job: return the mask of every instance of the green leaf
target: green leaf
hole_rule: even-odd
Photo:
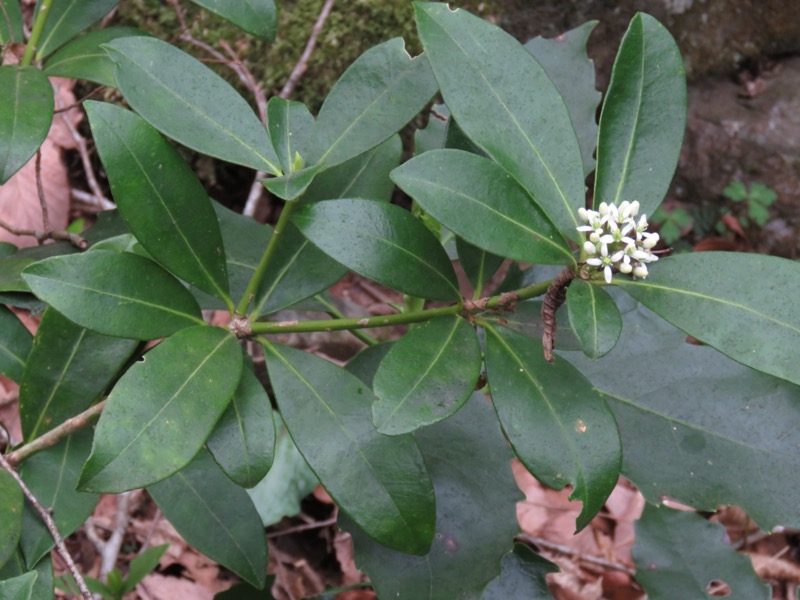
[[[797,446],[797,433],[800,429],[800,390],[797,386],[746,368],[708,347],[686,344],[684,334],[620,293],[617,301],[623,313],[625,326],[616,347],[601,361],[588,360],[581,352],[565,354],[604,394],[616,417],[623,443],[623,475],[630,479],[651,503],[659,503],[665,495],[699,510],[715,511],[719,505],[734,504],[741,506],[760,527],[770,529],[777,525],[800,527],[800,507],[784,499],[800,495],[800,480],[785,475],[800,470],[800,453]],[[608,365],[645,365],[640,377],[621,377],[618,369]]]
[[[216,215],[200,181],[174,148],[140,117],[114,105],[90,101],[85,103],[97,149],[107,173],[115,201],[134,235],[153,258],[177,276],[205,291],[229,302],[225,253]]]
[[[306,168],[283,176],[274,178],[262,179],[260,181],[268,191],[282,199],[288,201],[294,200],[301,196],[311,184],[319,172],[323,170],[323,165],[318,164]]]
[[[35,569],[36,577],[32,593],[29,595],[22,595],[19,600],[53,600],[54,596],[54,583],[52,563],[50,557],[46,557],[37,564]],[[24,560],[20,551],[17,551],[0,571],[0,582],[22,575],[29,571],[26,569]]]
[[[154,339],[167,336],[183,328],[203,322],[195,300],[182,284],[152,261],[130,253],[99,250],[70,256],[56,256],[28,266],[23,273],[23,278],[35,294],[75,323],[102,334],[135,339]]]
[[[774,203],[777,199],[777,195],[775,191],[762,183],[755,183],[750,187],[749,200],[767,207]]]
[[[136,37],[115,40],[104,46],[117,66],[115,76],[119,89],[132,108],[158,130],[182,144],[209,156],[279,175],[278,158],[264,127],[249,105],[231,86],[202,63],[168,43],[154,38]]]
[[[699,252],[669,257],[652,266],[651,276],[644,280],[631,281],[619,278],[618,285],[637,300],[680,329],[749,367],[800,384],[800,315],[793,297],[785,291],[800,289],[800,264],[786,259],[754,254],[719,252]]]
[[[739,202],[747,199],[748,195],[747,189],[741,181],[735,180],[730,182],[722,192],[725,197],[735,202]]]
[[[417,128],[414,134],[414,156],[418,156],[425,152],[444,148],[450,120],[450,114],[446,105],[442,104],[434,103],[428,113],[428,122],[424,128]]]
[[[481,368],[481,350],[473,326],[460,316],[436,318],[415,327],[395,344],[381,363],[374,380],[373,388],[378,401],[372,405],[372,416],[375,426],[380,433],[391,435],[407,433],[426,425],[430,425],[450,416],[463,406],[475,388]]]
[[[572,252],[564,239],[549,219],[503,167],[483,157],[459,150],[432,150],[410,160],[392,172],[392,178],[399,187],[414,198],[421,207],[445,226],[469,242],[492,253],[517,260],[542,264],[574,264]]]
[[[99,46],[118,38],[149,35],[145,32],[132,27],[108,27],[88,33],[68,43],[46,60],[43,71],[46,75],[86,80],[110,87],[117,87],[114,75],[115,66],[104,49]]]
[[[224,591],[214,595],[214,600],[275,600],[271,592],[276,575],[268,575],[263,589],[257,589],[246,583],[240,583],[233,586]]]
[[[504,430],[516,453],[527,469],[546,485],[558,490],[569,484],[573,485],[572,499],[580,500],[584,505],[577,519],[577,530],[583,529],[603,506],[617,482],[622,459],[619,435],[613,414],[601,396],[574,366],[562,358],[551,365],[544,359],[541,343],[509,330],[488,326],[486,330],[486,357],[487,371],[494,406]]]
[[[437,91],[437,85],[425,56],[410,57],[401,38],[394,38],[365,52],[349,67],[329,92],[318,114],[314,135],[312,163],[323,163],[329,168],[346,161],[380,144],[408,123],[427,103]]]
[[[552,39],[537,37],[530,40],[524,46],[539,62],[561,95],[566,105],[579,142],[585,176],[595,169],[594,151],[596,147],[598,129],[596,119],[596,112],[602,96],[595,88],[595,69],[593,61],[587,57],[586,47],[588,38],[597,25],[597,21],[589,21]]]
[[[224,0],[191,0],[196,4],[222,17],[248,33],[271,42],[275,39],[278,16],[278,11],[274,0],[248,0],[231,2]]]
[[[733,600],[767,600],[773,597],[769,585],[755,574],[751,560],[723,541],[728,536],[722,523],[711,522],[696,513],[657,507],[647,504],[640,520],[635,524],[636,542],[632,550],[637,569],[636,577],[650,600],[671,600],[675,598],[714,598],[707,590],[713,581],[725,582],[729,587],[731,592],[725,596]]]
[[[302,102],[289,101],[274,95],[269,101],[267,107],[268,124],[269,132],[282,168],[285,173],[291,173],[296,154],[300,155],[305,162],[310,157],[311,149],[310,143],[315,124],[315,119]]]
[[[20,385],[19,404],[21,427],[26,440],[31,441],[86,409],[98,399],[116,377],[138,345],[137,341],[109,337],[92,332],[74,324],[52,308],[48,308],[41,319]]]
[[[380,598],[405,598],[417,600],[433,600],[457,598],[478,598],[486,585],[500,574],[502,558],[511,547],[519,528],[516,516],[516,502],[521,497],[510,469],[511,454],[484,395],[475,393],[463,409],[450,418],[415,433],[432,478],[436,495],[436,534],[430,551],[423,557],[410,556],[378,545],[353,526],[348,526],[340,513],[340,523],[353,535],[356,564],[368,574]]]
[[[311,204],[299,207],[293,217],[293,222],[311,242],[337,261],[361,275],[410,295],[435,300],[456,300],[459,296],[458,285],[454,270],[442,247],[421,222],[405,210],[397,206],[368,200],[344,199]]]
[[[503,257],[492,254],[474,246],[462,238],[456,237],[456,244],[458,256],[460,264],[473,286],[482,288],[485,284],[489,282],[502,264]]]
[[[366,347],[353,357],[346,363],[345,368],[372,389],[373,383],[374,377],[381,363],[393,346],[395,342],[385,342]]]
[[[434,532],[435,505],[432,484],[413,436],[382,436],[373,427],[369,407],[374,398],[370,390],[348,372],[317,356],[287,347],[265,343],[269,375],[283,417],[296,445],[340,509],[349,515],[366,533],[386,546],[412,554],[424,554],[429,550]]]
[[[52,121],[54,108],[53,90],[47,77],[36,67],[20,67],[16,65],[0,66],[0,185],[6,183],[36,152],[47,136]]]
[[[347,198],[361,198],[389,202],[395,187],[388,174],[401,163],[402,145],[399,135],[395,134],[380,144],[361,154],[319,174],[299,201],[304,203],[325,200]]]
[[[109,12],[118,4],[120,0],[63,0],[56,2],[51,2],[50,13],[46,20],[44,28],[36,52],[36,61],[41,60],[60,47],[66,42],[98,21]],[[35,21],[42,4],[42,0],[38,1],[34,17]]]
[[[282,426],[282,422],[279,415],[276,419],[276,438],[275,457],[271,468],[265,477],[253,488],[246,490],[257,510],[265,527],[278,523],[284,517],[294,517],[301,512],[301,501],[317,487],[318,480],[297,449],[290,436]]]
[[[3,600],[31,600],[33,597],[34,587],[39,574],[35,571],[31,571],[15,577],[0,582],[0,598]]]
[[[24,42],[23,23],[23,18],[18,0],[0,0],[0,4],[2,4],[2,18],[0,18],[0,44],[6,45],[13,42],[20,43]]]
[[[166,517],[184,539],[196,549],[215,561],[226,567],[256,587],[261,588],[265,584],[267,561],[266,541],[258,514],[245,491],[225,477],[207,451],[201,449],[188,465],[164,481],[148,487],[148,491]]]
[[[451,11],[446,4],[417,2],[415,6],[419,34],[447,105],[467,136],[514,177],[532,196],[556,226],[571,239],[578,241],[577,209],[584,205],[583,168],[580,149],[566,105],[542,66],[514,38],[497,27],[463,10]]]
[[[553,598],[545,577],[549,573],[559,572],[558,566],[538,555],[526,545],[516,543],[513,552],[508,553],[503,559],[503,569],[500,577],[489,584],[482,595],[480,600],[507,600],[516,598],[530,600],[552,600]]]
[[[17,382],[21,380],[24,367],[31,349],[33,337],[27,329],[12,312],[4,306],[0,305],[0,374],[4,375]]]
[[[158,566],[161,558],[166,552],[170,544],[163,544],[161,545],[149,548],[131,560],[129,568],[128,574],[123,583],[121,591],[123,595],[132,592],[138,583],[140,582]]]
[[[677,164],[685,129],[687,96],[683,61],[678,47],[668,30],[654,18],[644,13],[638,13],[631,21],[616,58],[600,118],[594,200],[596,206],[603,202],[620,204],[624,200],[641,202],[641,213],[650,214],[658,207],[667,191]]]
[[[622,327],[622,320],[618,309],[614,301],[608,293],[601,287],[576,278],[567,289],[567,309],[572,328],[579,340],[584,353],[590,358],[597,359],[603,356],[613,348],[619,338]]]
[[[96,429],[92,453],[81,474],[80,485],[82,490],[115,493],[149,485],[171,475],[183,467],[193,458],[205,441],[224,410],[238,385],[242,369],[242,354],[235,337],[223,329],[205,326],[197,326],[180,331],[154,348],[124,374],[110,394]]]
[[[207,445],[215,460],[231,480],[243,487],[252,487],[262,480],[269,470],[273,462],[275,441],[275,428],[270,401],[264,388],[250,369],[244,368],[242,374],[241,381],[229,405],[216,425],[208,440]]]
[[[15,550],[22,530],[22,521],[24,498],[22,490],[11,474],[0,468],[0,568],[11,558]]]
[[[759,226],[764,226],[769,219],[770,215],[769,211],[762,205],[751,201],[748,206],[748,216]]]
[[[91,446],[92,435],[88,428],[72,434],[54,446],[46,449],[27,459],[22,467],[21,474],[25,482],[42,505],[52,516],[60,534],[65,538],[81,526],[92,513],[99,499],[99,495],[75,491],[82,464],[88,456]],[[36,511],[27,504],[23,515],[23,533],[19,544],[29,568],[33,568],[55,545],[51,535]]]
[[[543,301],[535,300],[521,302],[515,308],[513,313],[491,314],[486,314],[481,317],[490,323],[507,328],[532,338],[541,340],[544,330],[541,314]],[[581,350],[581,345],[569,322],[566,310],[558,310],[557,315],[557,332],[555,348],[561,350]]]

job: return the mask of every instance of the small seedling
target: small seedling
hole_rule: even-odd
[[[778,199],[775,191],[762,183],[755,183],[751,185],[749,191],[741,181],[732,181],[723,191],[723,196],[743,207],[738,215],[738,219],[742,227],[749,227],[752,222],[762,228],[770,218],[768,208]]]

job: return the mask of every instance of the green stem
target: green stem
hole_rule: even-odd
[[[265,275],[270,262],[278,247],[279,241],[288,223],[292,213],[297,203],[296,199],[285,203],[283,209],[269,241],[268,246],[261,259],[237,307],[236,313],[241,316],[245,315],[249,306],[256,294],[259,286]]]
[[[327,312],[337,319],[345,319],[344,315],[330,302],[325,297],[320,294],[315,296],[316,300],[325,307]],[[369,346],[377,344],[379,341],[357,329],[351,331],[351,334],[358,339]]]
[[[48,16],[51,11],[51,6],[54,0],[43,0],[40,9],[37,14],[34,22],[30,38],[27,43],[22,57],[19,64],[22,67],[31,65],[35,53]]]

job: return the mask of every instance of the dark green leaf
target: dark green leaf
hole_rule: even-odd
[[[20,419],[24,439],[31,441],[86,409],[98,399],[114,379],[138,345],[136,341],[104,336],[77,326],[50,307],[42,317],[20,385],[19,397]]]
[[[115,40],[104,46],[117,66],[115,77],[119,88],[128,103],[155,128],[184,145],[204,154],[238,164],[280,175],[277,156],[265,129],[248,104],[231,86],[202,63],[168,43],[154,38],[136,37]]]
[[[665,495],[701,510],[714,511],[719,505],[734,504],[741,506],[761,528],[771,529],[778,524],[791,527],[800,527],[800,511],[797,504],[784,500],[800,495],[800,480],[785,475],[800,470],[797,433],[800,429],[800,390],[797,386],[743,367],[707,346],[701,347],[685,343],[685,335],[620,293],[618,300],[625,322],[621,337],[614,349],[601,361],[588,360],[582,353],[570,353],[568,357],[604,394],[618,421],[624,449],[623,474],[634,483],[650,502],[658,504]],[[617,368],[608,365],[640,365],[643,370],[635,377],[621,376]]]
[[[33,587],[33,591],[31,595],[21,597],[25,600],[53,600],[54,596],[54,580],[53,575],[52,562],[49,557],[46,557],[36,565],[35,572],[37,576]],[[21,551],[17,550],[4,567],[0,568],[0,581],[13,578],[28,572]]]
[[[482,318],[490,323],[497,324],[535,339],[541,340],[544,332],[544,327],[541,315],[542,309],[542,301],[534,300],[523,302],[517,305],[512,313],[486,314]],[[577,337],[572,329],[568,319],[566,310],[559,310],[557,314],[557,332],[555,348],[562,350],[580,350],[581,346]]]
[[[454,414],[467,400],[475,388],[481,368],[481,349],[473,327],[464,318],[452,316],[434,319],[415,327],[395,344],[381,363],[374,380],[373,388],[378,400],[372,407],[373,422],[380,433],[394,435],[411,432],[422,426],[430,425]]]
[[[598,21],[589,21],[552,39],[537,37],[527,42],[524,46],[539,62],[561,95],[566,105],[579,142],[585,176],[595,169],[594,153],[597,143],[598,129],[596,119],[596,112],[602,96],[595,88],[595,69],[593,61],[588,58],[586,51],[587,41]]]
[[[438,242],[418,219],[405,210],[397,206],[369,200],[345,199],[312,204],[299,207],[292,220],[308,239],[331,257],[359,274],[413,296],[437,300],[453,300],[459,297],[458,284],[451,263]]]
[[[0,0],[2,7],[2,17],[0,17],[0,44],[6,45],[13,42],[20,43],[24,42],[23,31],[23,19],[18,0]]]
[[[50,13],[46,21],[36,52],[36,61],[39,61],[56,50],[76,35],[98,21],[109,12],[118,4],[120,0],[61,0],[50,4]],[[35,19],[42,4],[42,0],[38,1],[34,18]]]
[[[723,524],[708,521],[700,515],[690,512],[660,508],[647,504],[641,518],[635,525],[636,539],[632,552],[637,568],[636,580],[641,584],[650,600],[672,600],[676,598],[714,598],[707,590],[713,581],[724,582],[730,589],[730,593],[724,596],[733,600],[767,600],[773,597],[769,586],[755,574],[751,560],[723,541],[728,537]]]
[[[115,66],[104,49],[99,46],[118,38],[148,35],[147,33],[132,27],[109,27],[88,33],[68,43],[48,59],[43,68],[45,75],[87,80],[110,87],[116,87],[116,82],[114,76]]]
[[[311,148],[310,144],[316,120],[303,103],[286,100],[274,95],[268,102],[267,109],[269,133],[284,173],[292,173],[297,154],[305,162],[310,158]]]
[[[130,561],[128,574],[123,583],[121,591],[123,595],[132,592],[136,586],[141,581],[157,567],[161,558],[169,548],[169,544],[164,544],[147,549]]]
[[[503,257],[492,254],[474,246],[462,238],[456,237],[456,245],[459,259],[461,266],[474,287],[482,289],[485,284],[491,279],[503,262]]]
[[[345,368],[372,389],[374,377],[382,361],[391,349],[394,342],[385,342],[366,347],[346,363]]]
[[[99,495],[75,491],[82,464],[88,456],[91,446],[92,435],[88,428],[75,433],[60,441],[57,445],[39,452],[25,461],[21,473],[25,482],[42,505],[52,516],[60,534],[65,538],[81,526],[92,513],[99,499]],[[51,535],[42,521],[40,515],[27,504],[23,516],[23,534],[19,544],[29,568],[33,568],[55,545]]]
[[[16,65],[0,66],[0,185],[6,183],[14,173],[24,166],[36,152],[46,137],[51,125],[54,108],[53,90],[47,77],[36,67],[20,67]]]
[[[678,47],[666,28],[654,18],[639,12],[631,21],[616,58],[600,118],[594,200],[596,205],[603,201],[619,205],[622,201],[640,201],[642,213],[651,214],[661,202],[673,177],[682,143],[685,125],[687,97],[683,61]]]
[[[469,242],[490,252],[516,260],[546,264],[567,264],[575,262],[569,246],[553,224],[503,167],[483,157],[463,151],[446,149],[430,151],[409,161],[393,171],[392,178],[399,187],[414,198],[421,207],[444,225]]]
[[[9,560],[16,549],[22,529],[22,522],[24,499],[22,490],[11,474],[0,468],[0,568]]]
[[[115,493],[148,485],[161,480],[182,468],[193,458],[205,441],[230,400],[239,382],[242,369],[242,354],[235,337],[223,329],[204,326],[198,326],[180,331],[154,348],[124,374],[110,394],[96,429],[92,453],[81,474],[80,486],[83,490]]]
[[[275,429],[270,401],[264,388],[250,369],[245,368],[242,373],[241,381],[228,407],[216,425],[207,442],[208,446],[215,460],[231,480],[241,486],[251,488],[263,479],[273,462],[275,442]]]
[[[498,27],[463,10],[451,11],[446,4],[417,2],[415,6],[419,33],[446,103],[459,125],[471,140],[502,166],[529,192],[555,225],[571,239],[577,240],[577,209],[584,205],[583,168],[579,146],[565,102],[541,65],[511,36]]]
[[[613,414],[601,396],[574,366],[562,358],[551,365],[544,359],[541,343],[510,330],[488,326],[486,330],[486,365],[494,406],[504,430],[516,453],[527,469],[546,485],[558,490],[569,484],[573,485],[572,499],[581,500],[583,507],[576,524],[578,530],[583,529],[602,507],[617,482],[622,459],[619,435]]]
[[[450,115],[446,105],[435,103],[431,108],[428,114],[428,122],[424,128],[418,128],[414,134],[414,156],[417,156],[425,152],[444,148],[446,139]]]
[[[205,8],[229,21],[246,32],[269,41],[274,41],[276,30],[278,15],[276,4],[274,0],[248,0],[231,2],[224,0],[191,0],[196,4]]]
[[[102,334],[137,339],[154,339],[166,336],[186,327],[202,323],[196,301],[181,283],[152,261],[130,253],[100,250],[76,255],[53,257],[28,266],[22,276],[36,295],[77,324]]]
[[[215,594],[214,600],[275,600],[271,592],[272,587],[275,579],[275,575],[268,575],[265,586],[261,589],[255,588],[246,583],[239,583],[222,592]]]
[[[432,477],[436,495],[436,533],[431,551],[423,557],[411,556],[382,547],[368,538],[357,528],[344,524],[345,518],[340,514],[340,522],[352,533],[357,565],[368,574],[380,598],[405,598],[417,600],[461,599],[478,598],[486,585],[500,574],[501,559],[512,546],[514,536],[519,530],[515,507],[520,494],[510,470],[511,454],[485,397],[476,392],[463,409],[450,418],[415,433]]]
[[[266,579],[267,556],[266,541],[258,514],[245,491],[225,477],[207,451],[201,449],[189,464],[169,478],[147,489],[169,521],[189,544],[210,558],[228,568],[256,587],[262,588]]]
[[[552,600],[553,598],[545,577],[549,573],[559,572],[559,568],[554,564],[538,555],[527,546],[517,543],[514,547],[514,551],[507,554],[503,559],[503,569],[500,577],[489,584],[482,595],[480,600],[509,600],[513,599],[540,600]]]
[[[319,174],[314,180],[300,200],[302,202],[347,198],[362,198],[389,202],[395,187],[388,174],[401,163],[402,145],[399,135],[393,135],[384,142],[357,156]]]
[[[322,170],[323,165],[313,165],[302,170],[279,177],[260,180],[263,186],[273,194],[284,200],[289,201],[294,200],[301,196],[312,183],[317,174]]]
[[[287,347],[265,344],[269,375],[283,417],[297,447],[342,511],[346,513],[369,535],[388,547],[412,554],[425,554],[430,547],[434,531],[435,505],[432,485],[414,438],[410,435],[389,437],[379,434],[373,426],[369,407],[374,398],[370,390],[350,373],[317,356]]]
[[[633,281],[619,278],[617,284],[637,300],[680,329],[747,366],[800,385],[800,314],[790,290],[800,289],[800,264],[786,259],[754,254],[719,252],[699,252],[669,257],[653,265],[649,279]]]
[[[23,574],[0,582],[0,599],[5,600],[31,600],[33,597],[34,587],[39,574],[35,571],[31,571]]]
[[[90,101],[85,103],[97,149],[107,173],[115,201],[134,235],[153,258],[177,276],[220,299],[228,299],[228,285],[224,249],[216,215],[200,181],[174,148],[140,117],[114,105]]]
[[[4,306],[0,305],[0,374],[4,375],[17,382],[21,380],[24,367],[31,349],[33,337],[27,329],[12,312]]]
[[[313,163],[324,163],[328,168],[342,163],[378,145],[404,126],[419,112],[437,91],[437,85],[425,56],[410,57],[401,38],[395,38],[366,51],[350,66],[332,88],[319,112],[315,129]]]
[[[622,319],[616,304],[609,294],[601,287],[576,278],[567,290],[567,301],[566,305],[572,329],[577,336],[584,352],[590,358],[597,359],[603,356],[613,348],[619,338],[622,327]]]

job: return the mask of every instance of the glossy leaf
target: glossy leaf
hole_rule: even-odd
[[[506,329],[489,326],[486,330],[486,365],[494,406],[504,430],[517,455],[529,471],[547,486],[559,490],[568,484],[574,485],[570,499],[581,500],[583,507],[576,524],[578,530],[583,529],[603,506],[617,482],[622,459],[619,433],[612,413],[601,396],[575,367],[562,358],[551,365],[544,358],[540,342]]]
[[[22,490],[11,474],[0,468],[0,568],[11,558],[15,550],[22,530],[22,521],[24,498]]]
[[[223,300],[228,297],[228,285],[224,249],[216,215],[200,181],[174,148],[139,116],[111,104],[90,101],[85,103],[97,149],[106,171],[114,198],[122,215],[137,239],[153,258],[178,277]]]
[[[368,388],[348,372],[317,356],[288,347],[265,344],[269,375],[285,423],[296,445],[340,509],[346,513],[369,535],[388,547],[412,554],[424,554],[429,550],[434,532],[435,505],[432,484],[413,436],[383,436],[376,431],[372,423],[369,407],[374,398]]]
[[[81,526],[92,513],[99,499],[99,495],[75,491],[82,464],[88,456],[91,446],[92,435],[88,428],[75,433],[60,441],[57,445],[39,452],[26,460],[21,471],[23,479],[44,508],[51,514],[60,534],[65,538]],[[42,521],[38,513],[27,504],[23,516],[23,534],[19,544],[29,568],[33,568],[55,545],[51,535]]]
[[[323,169],[323,165],[313,165],[302,170],[279,177],[259,180],[266,189],[276,196],[284,200],[289,201],[294,200],[301,196],[312,183],[317,174]]]
[[[348,525],[340,512],[339,521],[353,535],[356,563],[370,577],[379,598],[405,598],[417,600],[433,600],[457,598],[478,598],[488,583],[500,574],[502,558],[511,547],[519,528],[516,518],[516,503],[521,496],[511,473],[511,453],[485,397],[476,393],[464,407],[452,417],[415,433],[432,478],[436,495],[436,533],[431,551],[422,557],[411,556],[379,546],[356,528]]]
[[[473,326],[464,319],[456,316],[438,318],[416,326],[396,343],[381,363],[374,380],[373,388],[378,401],[372,405],[373,422],[380,433],[394,435],[411,432],[422,426],[430,425],[454,414],[467,400],[475,388],[481,368],[481,350]]]
[[[552,600],[553,598],[545,578],[548,573],[554,573],[559,571],[558,566],[540,556],[527,546],[517,542],[514,546],[513,552],[508,553],[503,559],[502,573],[499,578],[489,584],[482,595],[480,600],[508,600],[516,598],[530,600]]]
[[[196,4],[222,17],[248,33],[268,41],[274,41],[278,16],[275,0],[248,0],[231,2],[226,0],[191,0]]]
[[[381,363],[393,346],[394,342],[384,342],[368,346],[363,349],[346,363],[345,368],[372,389],[374,378]]]
[[[415,6],[419,34],[448,108],[468,137],[512,175],[532,196],[556,226],[571,239],[577,240],[577,209],[584,205],[583,169],[580,150],[568,111],[563,99],[543,68],[513,37],[494,25],[463,10],[451,11],[446,4],[417,2]]]
[[[18,0],[0,0],[2,7],[0,19],[0,44],[6,45],[13,42],[20,43],[24,42],[23,31],[23,18]]]
[[[501,256],[495,255],[474,246],[462,238],[456,237],[456,246],[460,264],[473,286],[482,288],[493,276],[502,264],[503,260]]]
[[[16,65],[0,66],[0,185],[6,183],[36,152],[48,134],[53,116],[54,107],[53,90],[47,77],[36,67],[20,67]]]
[[[151,547],[141,552],[134,558],[130,561],[129,570],[121,589],[122,595],[132,592],[141,581],[158,567],[161,558],[169,548],[169,544],[162,544],[162,545]]]
[[[265,129],[249,105],[231,86],[202,63],[168,43],[154,38],[139,37],[119,39],[105,45],[117,67],[115,77],[119,89],[132,108],[158,130],[182,144],[207,155],[277,175],[281,174],[277,156]]]
[[[595,67],[593,61],[588,58],[586,50],[587,41],[598,21],[589,21],[552,39],[537,37],[530,40],[524,46],[539,62],[561,95],[567,107],[580,147],[585,176],[595,169],[594,153],[597,143],[598,126],[596,120],[596,112],[602,96],[595,88]]]
[[[201,449],[190,463],[169,478],[148,488],[149,492],[165,516],[183,538],[196,549],[215,561],[226,567],[256,587],[262,588],[266,579],[267,553],[266,541],[258,514],[245,491],[225,477],[207,451]]]
[[[275,428],[270,401],[264,388],[250,369],[245,368],[238,386],[227,408],[217,423],[208,440],[207,445],[215,460],[231,480],[243,487],[252,487],[262,480],[269,470],[273,462],[275,441]]]
[[[315,121],[314,117],[302,102],[297,102],[284,99],[278,96],[272,96],[267,105],[268,127],[271,138],[284,173],[290,173],[294,170],[295,158],[298,153],[304,162],[310,158],[311,148],[310,144],[314,129]]]
[[[577,336],[584,352],[590,358],[597,359],[603,356],[613,348],[619,337],[622,327],[622,319],[614,301],[608,293],[601,287],[576,278],[567,289],[567,300],[566,305],[572,329]]]
[[[345,199],[300,206],[293,218],[293,222],[309,240],[334,259],[361,275],[410,295],[435,300],[453,300],[459,297],[457,279],[449,260],[438,242],[420,221],[398,206],[367,200]]]
[[[800,313],[789,290],[800,289],[800,264],[786,259],[754,254],[718,252],[700,252],[669,257],[652,266],[652,275],[645,280],[631,281],[619,277],[618,285],[637,300],[680,329],[749,367],[800,384]]]
[[[152,261],[130,253],[100,250],[77,255],[52,257],[28,266],[22,276],[35,294],[75,323],[102,334],[137,339],[154,339],[166,336],[186,327],[202,323],[196,302],[182,284]]]
[[[361,198],[389,202],[395,187],[388,174],[401,163],[402,145],[399,135],[395,134],[380,144],[361,154],[319,174],[314,180],[300,200],[302,202],[347,198]]]
[[[4,375],[17,382],[21,380],[25,364],[31,349],[33,337],[28,330],[12,312],[4,306],[0,305],[0,374]]]
[[[632,20],[624,37],[613,68],[600,119],[594,199],[595,203],[605,202],[640,201],[642,213],[650,214],[658,207],[667,191],[677,164],[685,129],[687,96],[683,61],[678,47],[668,30],[654,18],[639,12]]]
[[[725,582],[731,590],[725,597],[734,600],[768,600],[772,598],[770,586],[756,575],[750,558],[738,552],[725,541],[727,534],[722,524],[710,521],[695,513],[646,505],[640,520],[635,523],[636,541],[631,553],[637,566],[636,580],[640,583],[650,600],[671,600],[675,598],[713,598],[708,592],[709,585],[714,581]]]
[[[20,419],[24,439],[31,441],[86,409],[97,400],[114,380],[138,345],[137,341],[109,337],[92,332],[73,323],[52,308],[48,308],[41,319],[27,364],[20,384],[19,399]]]
[[[34,570],[12,578],[0,581],[0,597],[3,600],[31,600],[34,592],[34,588],[38,575]]]
[[[393,171],[392,178],[399,187],[414,198],[419,205],[446,227],[473,244],[490,252],[516,260],[546,264],[567,264],[575,262],[569,246],[553,224],[533,202],[523,188],[500,165],[480,156],[463,151],[446,149],[430,151],[409,161]]]
[[[410,57],[401,38],[395,38],[372,48],[360,56],[345,72],[329,92],[319,112],[315,129],[313,163],[323,163],[329,168],[361,154],[379,144],[406,125],[425,105],[437,91],[437,85],[425,56]]]
[[[110,87],[116,87],[116,82],[114,76],[115,66],[104,49],[99,46],[118,38],[148,35],[147,33],[132,27],[108,27],[90,32],[68,43],[46,60],[43,71],[45,75],[87,80]]]
[[[580,351],[564,354],[602,391],[618,422],[624,448],[622,473],[653,503],[659,503],[665,495],[699,510],[714,511],[719,505],[734,504],[741,506],[760,527],[770,529],[777,525],[800,527],[800,507],[784,499],[800,495],[800,480],[785,475],[800,470],[800,419],[797,408],[800,403],[800,388],[785,381],[762,374],[742,366],[710,348],[686,344],[685,335],[620,293],[617,301],[622,311],[625,325],[616,347],[601,361],[588,360]],[[641,377],[620,377],[617,369],[609,368],[608,364],[623,365],[647,365]]]
[[[149,485],[171,475],[186,465],[200,449],[229,402],[239,382],[242,369],[242,354],[235,337],[223,329],[205,326],[199,326],[180,331],[154,348],[124,374],[110,394],[96,429],[92,453],[81,474],[80,485],[82,490],[115,493]]]
[[[46,20],[45,25],[36,52],[36,61],[40,60],[59,48],[66,42],[98,21],[108,13],[118,4],[120,0],[64,0],[51,3],[50,13]],[[35,19],[42,4],[42,0],[38,1],[34,18]]]
[[[0,582],[33,572],[37,575],[32,589],[32,593],[28,596],[23,595],[19,600],[52,600],[54,597],[54,583],[52,563],[50,557],[46,557],[37,564],[34,571],[29,571],[26,567],[21,551],[17,550],[12,556],[10,560],[0,569]]]

